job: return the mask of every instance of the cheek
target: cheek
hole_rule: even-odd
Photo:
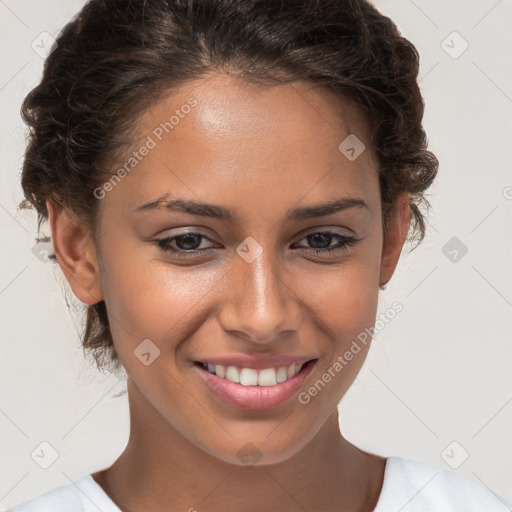
[[[379,264],[378,253],[374,252],[373,244],[367,243],[352,254],[339,267],[332,267],[327,271],[316,270],[308,281],[303,283],[304,287],[304,296],[308,298],[308,304],[331,330],[335,337],[341,334],[343,338],[358,334],[359,330],[369,326],[374,322],[377,308],[379,273]]]
[[[336,388],[333,397],[341,398],[350,386],[364,363],[371,341],[369,329],[374,325],[378,306],[379,252],[375,250],[374,244],[367,244],[337,269],[321,274],[317,272],[315,280],[307,284],[309,304],[314,311],[313,317],[317,323],[314,328],[314,332],[325,331],[326,347],[327,355],[323,365],[323,371],[331,389]]]
[[[170,338],[180,338],[177,334],[182,331],[183,325],[189,323],[196,313],[201,300],[214,287],[221,276],[221,272],[194,269],[194,267],[178,267],[165,263],[163,258],[156,259],[156,249],[142,250],[138,247],[126,252],[126,257],[117,258],[114,251],[104,259],[104,273],[102,279],[108,311],[114,322],[112,328],[114,339],[129,340],[130,346],[147,338],[152,339],[159,345],[164,340],[169,343]]]

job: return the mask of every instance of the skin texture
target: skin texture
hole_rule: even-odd
[[[406,196],[401,196],[385,242],[383,236],[377,160],[370,145],[368,125],[360,110],[331,93],[302,82],[271,87],[251,84],[218,74],[182,86],[139,119],[140,146],[154,130],[192,97],[198,102],[140,163],[100,200],[99,247],[94,246],[90,232],[64,209],[48,202],[52,238],[57,259],[75,295],[87,305],[106,300],[114,342],[128,376],[131,428],[128,446],[113,466],[92,475],[123,511],[197,510],[372,511],[381,489],[386,459],[363,451],[346,441],[339,430],[337,405],[355,379],[365,359],[369,344],[306,406],[294,398],[271,410],[244,411],[221,403],[198,376],[192,361],[239,353],[258,354],[285,353],[319,358],[302,389],[307,390],[350,346],[360,332],[375,324],[379,286],[391,280],[408,230],[410,214]],[[135,212],[136,207],[161,196],[206,202],[231,208],[239,218],[229,221],[161,210]],[[312,219],[285,220],[286,213],[293,208],[320,204],[344,196],[363,198],[369,208],[352,208]],[[209,237],[171,243],[175,249],[217,248],[203,256],[179,257],[165,251],[149,241],[196,230]],[[340,245],[337,237],[315,243],[305,237],[329,229],[361,240],[337,254],[314,254],[313,250]],[[337,147],[351,132],[364,142],[366,149],[355,161],[349,161]],[[145,338],[160,348],[160,355],[147,367],[132,353]],[[262,255],[249,264],[235,250],[249,235],[263,248]],[[236,453],[250,442],[262,456],[254,466],[245,465]]]

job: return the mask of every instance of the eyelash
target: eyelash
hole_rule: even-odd
[[[214,242],[207,236],[200,232],[187,232],[182,234],[168,237],[161,239],[153,240],[152,243],[156,245],[165,252],[170,252],[184,258],[191,257],[200,257],[209,254],[214,248],[189,250],[177,249],[172,248],[170,244],[175,240],[190,235],[195,236],[197,235],[211,242]],[[301,241],[312,235],[319,234],[331,236],[337,238],[342,245],[334,248],[320,249],[311,248],[310,251],[318,255],[334,255],[346,251],[351,247],[357,244],[361,239],[351,236],[344,235],[329,230],[310,233],[300,240]]]

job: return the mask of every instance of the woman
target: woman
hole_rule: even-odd
[[[27,96],[21,112],[32,129],[21,180],[27,203],[50,225],[55,258],[77,298],[89,306],[83,344],[101,368],[127,371],[131,437],[123,454],[111,465],[11,510],[141,511],[198,510],[372,511],[407,510],[507,510],[503,500],[459,475],[400,458],[365,452],[348,442],[339,430],[337,406],[360,371],[371,343],[356,343],[375,322],[379,289],[391,279],[405,241],[422,240],[426,229],[421,206],[438,169],[437,158],[428,150],[422,122],[424,104],[418,87],[418,55],[413,45],[400,35],[395,25],[364,0],[329,1],[221,0],[91,0],[63,30],[46,62],[42,83]]]

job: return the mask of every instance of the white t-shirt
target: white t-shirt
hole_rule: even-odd
[[[416,461],[393,456],[387,458],[382,490],[377,504],[373,512],[512,512],[512,504],[454,471],[436,468]],[[12,508],[8,512],[99,512],[122,512],[88,473],[71,484],[66,484]]]

